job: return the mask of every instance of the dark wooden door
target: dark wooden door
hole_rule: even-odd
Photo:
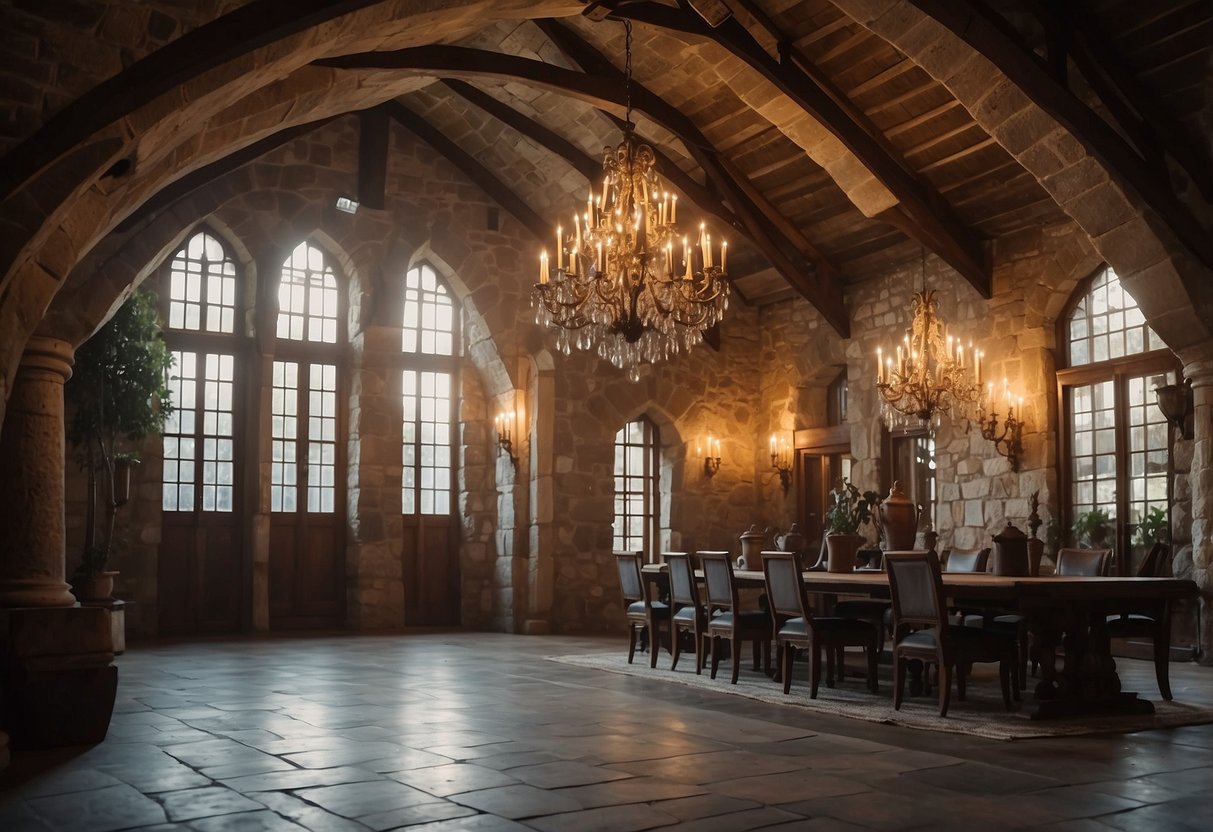
[[[238,630],[248,597],[243,541],[240,489],[243,447],[233,429],[240,415],[241,365],[234,354],[184,349],[173,351],[175,361],[169,384],[175,409],[164,430],[162,537],[158,557],[158,616],[160,633],[174,635],[227,632]]]
[[[460,579],[455,527],[450,517],[430,515],[404,517],[403,564],[406,624],[414,626],[453,626],[460,624]]]
[[[271,630],[335,627],[343,623],[345,614],[344,507],[342,451],[345,443],[339,401],[336,364],[319,361],[273,361],[271,420],[271,510],[269,556],[269,613]]]

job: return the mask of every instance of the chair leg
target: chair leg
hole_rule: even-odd
[[[1017,690],[1026,690],[1029,659],[1029,636],[1026,621],[1020,624],[1018,643],[1018,651],[1019,657],[1017,673]]]
[[[696,663],[696,674],[701,675],[707,659],[708,647],[708,638],[695,629],[696,653],[695,659]]]
[[[1014,663],[1010,662],[1008,658],[1003,658],[999,663],[999,673],[1000,683],[1005,709],[1009,711],[1012,710],[1011,690],[1013,686],[1012,682],[1014,677],[1013,664],[1018,662],[1018,650],[1014,657]]]
[[[719,645],[720,637],[714,635],[710,637],[710,657],[711,661],[710,678],[714,680],[717,674],[719,661]]]
[[[793,671],[795,646],[789,641],[780,644],[778,648],[780,660],[780,670],[783,687],[783,693],[786,695],[790,693],[791,678]]]
[[[759,671],[760,667],[760,640],[756,638],[752,643],[752,657],[753,665],[752,669],[755,671]]]
[[[736,684],[739,676],[739,669],[741,654],[741,641],[735,632],[730,640],[731,652],[731,684]]]
[[[671,646],[672,660],[670,668],[672,671],[676,669],[681,650],[681,643],[683,632],[674,626],[671,638]]]
[[[632,664],[637,644],[637,627],[633,622],[629,621],[629,641],[628,664]]]
[[[1156,678],[1160,694],[1164,700],[1171,701],[1173,697],[1169,683],[1170,617],[1164,614],[1158,621],[1153,639],[1153,649]]]
[[[894,668],[894,706],[895,710],[900,710],[903,699],[906,670],[906,660],[900,657],[894,652],[893,660]]]
[[[822,646],[815,638],[809,646],[810,656],[810,698],[816,700],[820,681],[822,657]],[[832,677],[832,671],[827,671]]]
[[[951,686],[952,666],[940,661],[939,668],[939,674],[938,685],[939,691],[940,717],[946,717],[949,705],[951,692]]]
[[[650,654],[650,668],[656,668],[658,654],[660,646],[660,638],[661,632],[659,627],[650,626],[648,629],[650,634],[650,642],[649,646]]]
[[[876,642],[864,648],[867,657],[868,677],[868,689],[873,693],[877,693],[879,689],[878,676],[879,653]]]

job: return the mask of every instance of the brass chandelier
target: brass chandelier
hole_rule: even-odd
[[[984,411],[982,380],[982,352],[948,334],[946,324],[940,317],[934,291],[928,291],[925,284],[925,251],[923,257],[923,289],[913,295],[911,325],[894,352],[885,356],[882,348],[877,349],[877,388],[881,396],[882,417],[889,429],[925,427],[933,434],[943,413],[949,413],[953,419],[964,419],[967,429],[970,419],[982,419]]]
[[[627,371],[628,379],[638,382],[640,365],[664,360],[702,342],[703,332],[719,322],[728,304],[727,243],[722,241],[717,252],[703,222],[694,244],[677,230],[677,196],[665,190],[655,170],[656,156],[650,147],[636,141],[631,114],[631,22],[625,21],[626,115],[623,140],[616,148],[604,147],[602,188],[596,198],[591,187],[583,215],[574,215],[570,233],[556,227],[556,262],[550,264],[546,251],[541,255],[539,277],[531,292],[537,324],[558,329],[556,347],[567,356],[574,346],[584,350],[595,349],[600,357]]]

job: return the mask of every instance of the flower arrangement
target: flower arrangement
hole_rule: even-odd
[[[872,512],[880,501],[879,495],[873,491],[862,492],[848,480],[843,479],[831,493],[832,502],[826,516],[827,523],[830,534],[856,534],[861,527],[872,521]]]

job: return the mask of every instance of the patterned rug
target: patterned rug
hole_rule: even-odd
[[[694,672],[694,655],[683,655],[676,671],[669,671],[669,656],[663,653],[655,670],[648,667],[648,654],[637,654],[634,664],[629,665],[624,651],[546,657],[551,661],[701,689],[835,716],[919,729],[972,735],[999,740],[1073,736],[1098,733],[1142,731],[1213,722],[1213,708],[1156,700],[1154,716],[1110,716],[1063,720],[1032,721],[1029,714],[1031,683],[1017,712],[1004,710],[996,674],[980,672],[969,679],[966,702],[958,701],[954,688],[947,718],[939,718],[936,690],[929,696],[906,697],[899,712],[892,709],[892,667],[881,665],[880,692],[872,695],[858,669],[831,689],[822,680],[816,700],[809,698],[807,661],[796,662],[791,692],[785,696],[780,685],[751,669],[746,657],[736,686],[729,684],[730,673],[727,662],[723,662],[715,680],[710,679],[707,668],[701,677]]]

